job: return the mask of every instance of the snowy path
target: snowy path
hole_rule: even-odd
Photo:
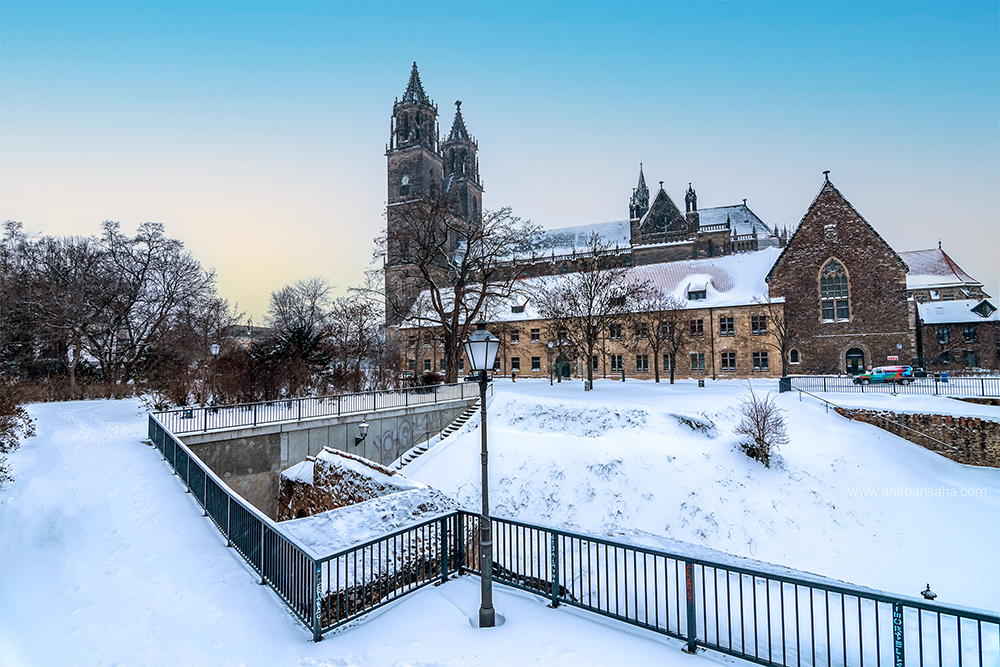
[[[0,490],[0,665],[15,667],[47,667],[54,665],[206,666],[407,667],[533,665],[596,665],[653,664],[692,667],[703,662],[679,652],[680,643],[572,609],[547,610],[544,599],[502,588],[496,590],[496,606],[509,620],[502,628],[483,632],[468,625],[478,608],[478,579],[463,579],[417,593],[373,615],[367,621],[314,645],[308,631],[288,616],[281,602],[242,564],[153,449],[140,443],[145,436],[146,420],[135,401],[31,405],[40,433],[11,458],[17,480]]]

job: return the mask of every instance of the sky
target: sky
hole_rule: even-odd
[[[794,227],[823,184],[823,172],[897,251],[942,247],[995,298],[1000,293],[1000,2],[894,3],[263,3],[26,3],[0,2],[0,219],[20,220],[34,234],[98,235],[102,220],[117,220],[127,232],[146,221],[158,221],[218,275],[219,293],[261,323],[271,293],[297,280],[322,275],[342,294],[362,281],[385,217],[386,146],[393,100],[403,94],[414,60],[446,133],[458,99],[469,130],[479,141],[485,208],[512,207],[515,214],[549,228],[625,219],[641,161],[651,189],[660,181],[677,202],[691,181],[701,208],[746,202],[766,223]]]

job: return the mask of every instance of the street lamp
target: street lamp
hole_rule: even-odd
[[[486,405],[487,372],[493,368],[500,343],[500,340],[487,331],[484,323],[479,322],[476,331],[472,333],[464,343],[465,349],[472,371],[479,373],[482,431],[482,450],[481,454],[482,470],[482,514],[480,518],[480,559],[481,581],[481,606],[479,612],[479,628],[495,627],[495,610],[492,603],[492,566],[493,562],[491,521],[489,513],[488,490],[487,410]]]
[[[355,436],[355,442],[356,446],[358,445],[366,439],[369,426],[368,422],[363,420],[358,426],[359,430],[360,436]]]
[[[212,395],[211,404],[214,406],[216,402],[216,361],[221,347],[214,341],[210,346],[210,351],[213,358],[213,376]]]

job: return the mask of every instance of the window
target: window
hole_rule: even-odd
[[[609,324],[609,338],[613,340],[617,340],[621,339],[622,328],[621,324]]]
[[[768,353],[766,352],[756,352],[752,353],[753,363],[753,371],[769,371],[768,357]]]
[[[540,361],[540,357],[535,356],[531,358],[531,371],[541,371]]]
[[[568,330],[563,327],[559,327],[557,331],[557,339],[560,341],[565,341],[568,337]]]
[[[790,363],[796,364],[800,363],[799,358],[799,351],[796,349],[792,349],[789,354],[789,359]]]
[[[511,357],[511,367],[512,371],[520,371],[520,361],[519,357]]]
[[[408,360],[408,364],[409,370],[415,372],[416,368],[416,359],[410,359]]]
[[[464,359],[459,359],[458,362],[458,372],[464,372]]]
[[[950,294],[946,294],[942,295],[942,300],[955,300],[955,295],[952,293],[948,293]]]
[[[424,334],[423,337],[423,346],[427,347],[431,345],[431,338],[430,334]]]
[[[524,312],[525,305],[517,305],[515,306],[511,306],[511,312],[515,314],[519,314]]]
[[[530,338],[531,342],[540,342],[540,329],[535,328],[530,330]]]
[[[691,319],[690,322],[690,328],[691,336],[696,337],[702,337],[704,334],[703,319]]]
[[[609,301],[609,306],[615,308],[624,307],[626,303],[626,300],[624,296],[611,297]]]
[[[719,323],[720,327],[720,336],[735,336],[734,321],[734,317],[720,317]]]
[[[667,339],[672,339],[674,330],[674,323],[670,322],[665,322],[661,324],[661,337]]]
[[[642,354],[644,355],[636,355],[636,372],[649,372],[648,363],[648,355]]]
[[[623,361],[622,355],[610,355],[611,371],[616,372],[624,370]]]
[[[751,331],[752,335],[765,335],[767,332],[767,320],[765,315],[751,315]]]
[[[707,290],[692,290],[688,292],[688,299],[693,301],[694,300],[703,300],[707,298]]]
[[[965,367],[974,367],[978,366],[976,353],[973,351],[965,351]]]
[[[510,342],[513,344],[518,344],[519,342],[519,332],[514,331],[510,335]]]
[[[966,325],[963,330],[963,338],[965,343],[970,343],[975,341],[975,325]]]
[[[446,364],[445,359],[440,359],[439,370],[443,373],[446,369]]]
[[[416,336],[414,335],[410,335],[408,339],[408,343],[409,347],[415,347],[416,345]]]
[[[431,359],[425,359],[424,362],[424,372],[430,372],[431,370]]]
[[[736,356],[735,352],[723,352],[721,355],[721,371],[736,371]]]
[[[670,358],[668,354],[664,354],[662,357],[663,367],[663,371],[670,371]]]
[[[691,360],[692,372],[705,371],[705,362],[704,353],[691,353]]]
[[[636,338],[641,339],[648,339],[649,335],[648,323],[638,323],[636,326]]]
[[[951,364],[950,357],[950,352],[946,350],[946,351],[941,352],[939,356],[941,364]]]
[[[593,371],[598,371],[599,369],[599,358],[597,355],[593,355],[592,358],[592,367]]]
[[[848,283],[846,271],[840,263],[832,259],[822,268],[820,280],[820,291],[822,314],[823,321],[831,322],[840,321],[849,321],[849,302]]]
[[[937,330],[937,339],[939,344],[950,344],[950,329],[946,327],[942,327]]]

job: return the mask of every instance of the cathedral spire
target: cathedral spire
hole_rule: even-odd
[[[461,111],[461,106],[462,102],[460,100],[456,102],[456,112],[449,136],[447,141],[453,141],[457,140],[468,141],[470,139]]]
[[[414,102],[429,103],[429,100],[422,87],[416,62],[414,62],[412,68],[410,77],[406,91],[403,96],[402,102]]]
[[[640,163],[640,172],[637,186],[633,191],[629,204],[630,220],[637,221],[649,210],[649,191],[644,178],[642,163]]]

